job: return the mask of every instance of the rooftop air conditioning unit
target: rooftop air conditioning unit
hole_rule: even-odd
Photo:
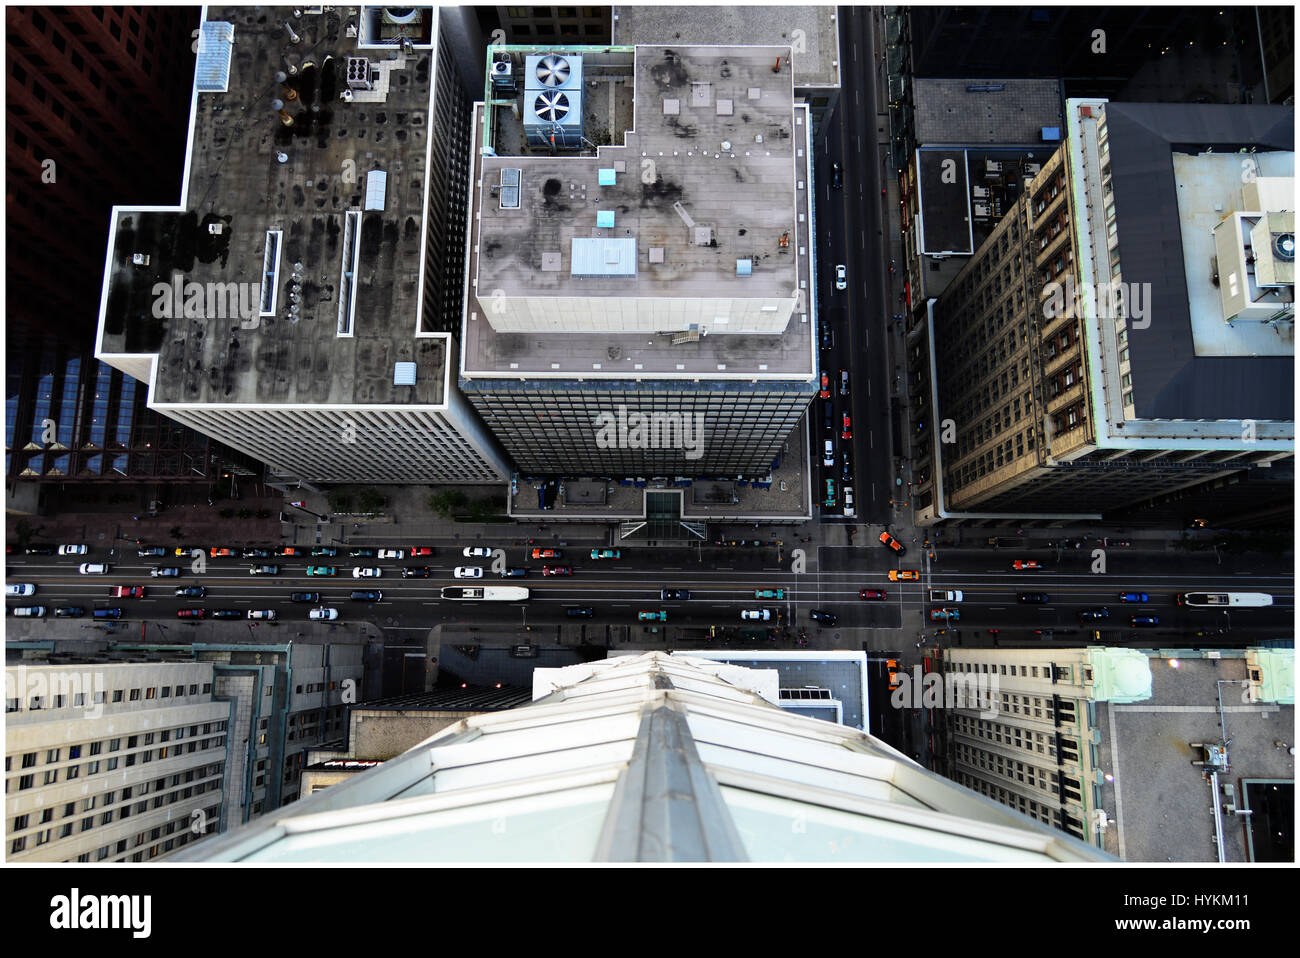
[[[371,88],[369,65],[368,57],[348,57],[346,61],[346,78],[348,87],[352,89],[363,89],[367,90]]]
[[[553,54],[527,56],[524,70],[525,88],[522,119],[528,142],[531,146],[549,147],[556,150],[581,149],[583,136],[582,71],[582,58],[578,56]]]

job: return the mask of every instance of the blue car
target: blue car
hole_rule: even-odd
[[[1159,618],[1155,616],[1135,616],[1131,617],[1131,627],[1148,626],[1155,626],[1159,624]]]
[[[1144,592],[1123,592],[1119,594],[1120,601],[1124,602],[1145,603],[1149,601],[1149,595]]]

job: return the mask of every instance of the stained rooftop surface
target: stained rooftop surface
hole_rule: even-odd
[[[809,191],[806,168],[808,127],[803,109],[794,110],[789,71],[773,72],[777,47],[638,47],[635,54],[636,129],[626,133],[625,146],[599,148],[597,157],[480,157],[482,113],[476,112],[473,204],[483,219],[471,216],[470,273],[485,296],[499,288],[511,296],[548,295],[675,297],[793,296],[794,309],[782,335],[709,335],[692,342],[673,343],[673,333],[555,332],[504,333],[491,328],[483,299],[471,292],[463,340],[465,375],[524,374],[623,377],[708,374],[713,378],[809,379],[815,375]],[[637,277],[571,277],[571,239],[602,235],[636,239]],[[502,169],[521,169],[521,210],[503,210],[489,186],[500,182]],[[696,246],[682,210],[699,226],[712,226],[712,245]],[[615,227],[606,231],[595,225],[600,210],[614,211]],[[737,259],[753,260],[753,275],[737,277]],[[601,170],[616,170],[614,186],[598,185]],[[654,179],[643,183],[644,160],[653,162]],[[664,100],[678,100],[676,113],[664,113]],[[651,263],[651,249],[664,250],[663,263]],[[722,156],[722,142],[730,141],[730,154]],[[788,247],[779,240],[788,231]]]
[[[915,138],[918,145],[1029,145],[1042,143],[1042,127],[1054,127],[1063,130],[1065,125],[1060,81],[1053,79],[959,79],[915,78],[913,91]]]
[[[102,353],[158,353],[154,403],[301,403],[430,404],[443,401],[444,340],[416,339],[431,82],[431,50],[361,49],[346,34],[344,8],[296,17],[292,8],[207,8],[208,21],[232,23],[235,37],[227,93],[198,93],[183,212],[119,210],[108,269]],[[193,282],[206,304],[198,316],[158,317],[154,285],[175,282],[186,298]],[[351,337],[338,335],[341,298],[347,320],[350,287],[344,280],[348,209],[360,210]],[[373,90],[355,90],[353,102],[342,101],[348,57],[368,57]],[[260,296],[269,231],[281,231],[280,248],[269,265],[274,277],[274,310],[263,316]],[[383,209],[364,209],[372,171],[386,172]],[[394,386],[394,363],[416,362],[416,386]],[[221,284],[246,284],[241,309],[237,287],[232,298]],[[294,124],[283,125],[276,99]],[[293,44],[286,22],[302,40]]]

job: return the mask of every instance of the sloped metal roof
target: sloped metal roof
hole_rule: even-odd
[[[234,25],[228,22],[205,21],[200,24],[195,80],[198,92],[228,92],[229,78],[234,36]]]

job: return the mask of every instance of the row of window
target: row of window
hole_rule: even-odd
[[[90,704],[104,704],[110,700],[115,704],[125,701],[135,702],[143,700],[168,699],[173,697],[208,696],[212,689],[211,683],[202,683],[201,690],[199,683],[191,683],[188,688],[184,685],[134,688],[130,689],[98,690],[90,692],[53,693],[46,704],[45,696],[35,695],[27,700],[27,711],[39,711],[46,707],[56,709],[68,707],[83,708]],[[6,712],[20,711],[21,699],[8,697],[6,701]],[[209,729],[205,724],[204,731]]]

